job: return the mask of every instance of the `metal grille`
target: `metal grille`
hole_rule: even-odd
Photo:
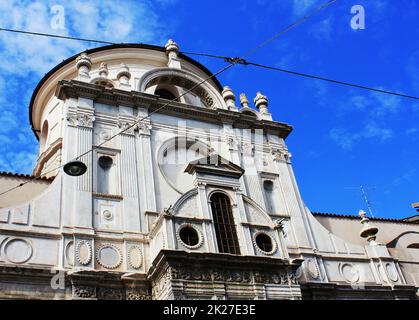
[[[215,193],[211,198],[211,207],[214,219],[214,223],[216,234],[219,252],[224,253],[236,254],[240,254],[239,245],[230,202],[229,198],[225,195],[221,193]]]

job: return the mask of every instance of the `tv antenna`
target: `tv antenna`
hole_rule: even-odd
[[[344,189],[356,189],[361,191],[361,195],[366,204],[368,211],[370,215],[370,216],[374,218],[374,216],[370,199],[369,198],[368,194],[365,187],[362,185],[358,187],[347,187]],[[374,189],[372,188],[366,188],[369,189]]]

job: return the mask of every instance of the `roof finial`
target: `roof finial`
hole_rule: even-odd
[[[249,102],[246,95],[244,94],[246,93],[241,93],[240,96],[240,101],[242,108],[248,108],[249,106]]]
[[[121,63],[117,74],[117,78],[121,87],[128,86],[129,88],[129,81],[131,77],[131,74],[129,68],[125,63]]]
[[[232,90],[229,86],[225,86],[223,89],[222,94],[224,100],[229,110],[233,110],[237,111],[237,108],[235,104],[236,98],[233,91]]]
[[[170,39],[169,39],[165,46],[166,50],[166,53],[169,59],[168,64],[169,67],[174,68],[181,69],[180,62],[178,59],[179,46],[174,40]]]
[[[360,233],[360,237],[367,238],[367,240],[371,245],[376,244],[375,239],[376,241],[376,235],[378,232],[378,228],[369,224],[369,220],[366,216],[366,212],[364,210],[360,210],[359,213],[360,218],[361,216],[361,223],[363,224],[363,228]]]
[[[107,77],[109,73],[107,64],[103,62],[100,64],[99,71],[99,76],[102,77],[106,78]]]
[[[267,114],[268,112],[268,98],[265,96],[259,91],[260,92],[257,92],[256,96],[254,99],[254,101],[255,105],[261,114]]]
[[[78,70],[79,79],[80,78],[90,78],[89,73],[92,65],[90,57],[84,52],[83,51],[76,59],[76,66]]]

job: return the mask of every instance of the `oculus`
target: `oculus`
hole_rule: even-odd
[[[266,233],[262,232],[259,232],[254,235],[254,243],[259,252],[266,255],[270,255],[276,252],[276,243],[271,236]]]

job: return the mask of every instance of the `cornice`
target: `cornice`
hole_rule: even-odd
[[[161,99],[155,95],[134,91],[126,91],[113,88],[109,89],[99,85],[87,83],[75,80],[63,80],[58,83],[55,94],[58,99],[64,100],[70,98],[76,98],[80,97],[94,100],[96,102],[112,105],[123,105],[135,107],[146,107],[152,112],[169,115],[215,123],[222,125],[227,123],[232,125],[236,128],[255,129],[262,129],[268,133],[277,135],[284,139],[292,132],[292,126],[285,123],[265,120],[258,120],[248,115],[238,112],[222,109],[212,109],[194,106],[177,102],[170,102],[170,105],[164,106],[169,100]]]

